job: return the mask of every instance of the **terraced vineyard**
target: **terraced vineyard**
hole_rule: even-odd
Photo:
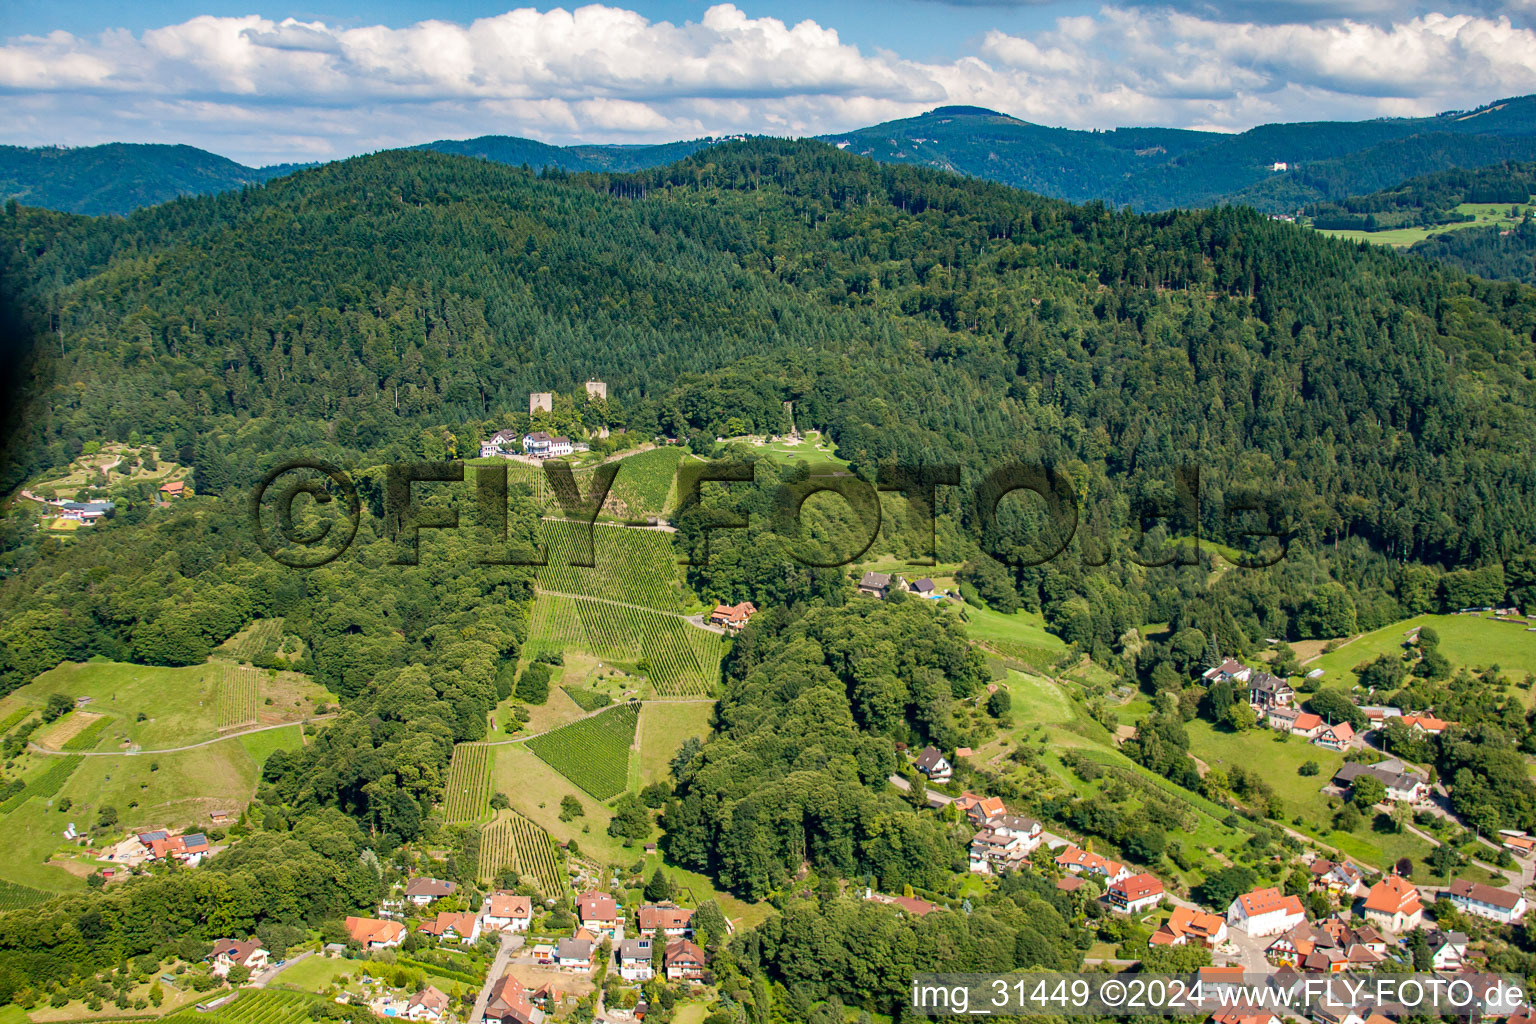
[[[445,789],[445,821],[449,824],[473,823],[484,819],[488,811],[490,791],[491,751],[487,745],[476,743],[461,743],[454,748]]]
[[[6,733],[37,710],[30,706],[22,706],[14,710],[6,716],[4,720],[0,720],[0,734]]]
[[[243,631],[220,646],[219,653],[232,657],[239,661],[253,663],[262,658],[268,658],[277,651],[282,638],[283,618],[258,619]]]
[[[584,649],[605,660],[641,666],[661,694],[668,696],[709,695],[717,682],[725,641],[717,634],[691,625],[679,615],[582,598],[540,593],[534,605],[525,652],[530,656],[545,651],[555,652],[573,648]]]
[[[536,570],[539,588],[580,596],[592,596],[668,611],[682,611],[682,583],[670,537],[666,532],[598,524],[592,527],[591,569],[572,565],[573,558],[588,558],[586,525],[551,519],[543,523],[543,542],[549,564]]]
[[[25,788],[15,794],[0,804],[0,813],[9,813],[31,798],[47,799],[57,794],[75,770],[84,759],[81,754],[52,758],[46,771],[26,784]]]
[[[638,703],[627,703],[528,740],[527,746],[537,756],[580,788],[600,800],[606,800],[623,791],[627,787],[630,749],[633,743],[638,719]]]
[[[534,822],[511,810],[504,810],[482,830],[477,874],[482,881],[489,882],[501,870],[511,868],[522,878],[535,884],[544,895],[557,898],[565,888],[565,878],[559,864],[551,837]]]
[[[326,1004],[313,997],[301,993],[264,990],[249,990],[241,993],[234,1002],[207,1013],[198,1012],[195,1008],[189,1007],[165,1019],[166,1024],[267,1024],[303,1024],[320,1019]]]
[[[219,688],[218,728],[222,730],[245,727],[257,724],[259,711],[258,705],[262,670],[250,667],[225,664]]]
[[[52,898],[55,894],[5,880],[0,880],[0,912],[31,906]]]
[[[684,455],[683,448],[669,446],[656,448],[626,456],[616,460],[620,468],[611,488],[604,510],[606,514],[630,518],[662,515],[670,505],[677,468]],[[575,474],[584,494],[595,472],[595,468]]]

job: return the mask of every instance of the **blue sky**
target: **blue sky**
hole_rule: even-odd
[[[189,143],[250,163],[324,159],[434,139],[508,133],[563,144],[580,141],[645,142],[744,132],[790,135],[833,133],[951,103],[978,103],[1039,123],[1085,128],[1154,124],[1236,131],[1264,122],[1427,114],[1536,91],[1536,0],[1327,0],[1123,0],[1117,3],[1040,0],[898,0],[887,2],[617,0],[584,6],[456,0],[324,0],[291,6],[259,0],[173,0],[141,2],[6,0],[0,7],[0,143],[82,145],[113,141]]]

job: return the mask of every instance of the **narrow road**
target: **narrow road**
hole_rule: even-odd
[[[506,969],[512,953],[523,946],[524,935],[507,930],[502,932],[498,951],[468,1020],[476,1024],[483,1020],[486,1007],[489,1001],[493,986],[500,978]]]
[[[28,751],[39,754],[53,756],[114,757],[152,755],[179,752],[196,749],[218,743],[239,736],[317,722],[335,718],[336,712],[312,717],[301,722],[291,722],[250,728],[228,732],[213,739],[176,747],[147,750],[141,749],[118,751],[81,751],[59,750],[42,747],[33,742],[28,742]]]

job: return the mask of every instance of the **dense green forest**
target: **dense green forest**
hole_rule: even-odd
[[[1363,195],[1309,205],[1304,211],[1316,228],[1376,231],[1397,227],[1460,223],[1472,220],[1471,216],[1457,211],[1455,207],[1464,203],[1527,206],[1536,192],[1536,164],[1508,162],[1475,169],[1459,169],[1408,179],[1393,187]]]

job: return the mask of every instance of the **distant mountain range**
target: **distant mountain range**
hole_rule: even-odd
[[[1155,127],[1091,131],[1044,127],[980,107],[946,106],[915,117],[820,137],[844,150],[880,161],[926,165],[1078,202],[1093,200],[1150,211],[1241,202],[1271,213],[1292,212],[1308,204],[1377,191],[1416,176],[1454,168],[1536,159],[1536,96],[1525,96],[1431,117],[1263,125],[1237,135]],[[75,149],[0,147],[0,194],[27,204],[87,214],[122,213],[180,196],[237,188],[287,173],[302,165],[251,168],[193,147],[116,144]],[[561,147],[509,136],[487,136],[466,140],[442,140],[417,147],[541,169],[623,172],[669,164],[721,140],[703,139],[645,146],[585,145]]]

